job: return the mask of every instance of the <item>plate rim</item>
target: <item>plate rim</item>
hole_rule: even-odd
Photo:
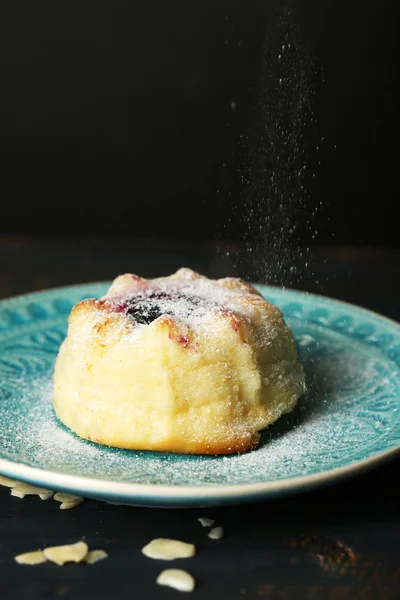
[[[0,473],[11,478],[15,478],[49,488],[67,489],[105,497],[117,497],[132,501],[149,500],[157,504],[164,499],[169,501],[202,500],[228,501],[246,498],[257,499],[265,498],[269,495],[281,495],[302,491],[338,481],[354,476],[388,461],[400,454],[400,444],[346,465],[310,474],[263,482],[227,484],[215,484],[195,486],[189,485],[148,484],[129,482],[121,482],[65,473],[34,467],[0,457]],[[346,301],[289,287],[272,286],[264,283],[251,283],[264,293],[270,290],[282,293],[288,292],[300,296],[305,296],[344,307],[348,307],[352,310],[386,322],[400,330],[400,323],[377,312]],[[48,293],[66,292],[81,288],[110,285],[111,281],[95,281],[48,288],[5,298],[0,300],[0,307],[24,300],[29,300]]]
[[[226,485],[214,484],[207,486],[183,486],[159,484],[146,484],[127,482],[118,482],[77,475],[73,475],[32,467],[0,458],[0,470],[2,474],[12,479],[16,478],[48,489],[59,488],[83,493],[107,497],[117,497],[129,500],[163,499],[174,500],[225,500],[251,498],[263,498],[270,494],[283,495],[289,492],[293,493],[320,486],[325,483],[333,483],[361,473],[390,460],[400,453],[400,445],[347,465],[327,470],[317,473],[278,480],[264,482],[231,484]],[[9,471],[8,465],[13,466]]]

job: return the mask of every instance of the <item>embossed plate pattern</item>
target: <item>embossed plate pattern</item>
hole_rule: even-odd
[[[126,451],[99,446],[79,439],[57,421],[52,408],[52,370],[59,346],[66,333],[67,318],[72,305],[83,298],[103,295],[109,284],[103,283],[56,289],[7,300],[0,302],[0,473],[53,489],[61,489],[109,501],[148,506],[194,506],[241,502],[296,492],[359,472],[395,455],[400,445],[400,326],[383,317],[347,304],[321,297],[257,285],[265,296],[280,307],[295,334],[301,359],[306,369],[309,391],[292,414],[283,418],[263,433],[260,448],[251,453],[226,457],[189,456],[159,453]]]

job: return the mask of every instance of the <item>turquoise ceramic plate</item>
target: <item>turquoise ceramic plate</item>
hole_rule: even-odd
[[[200,506],[242,502],[296,492],[337,480],[371,467],[393,456],[400,448],[400,325],[378,315],[341,302],[288,290],[258,286],[264,295],[280,307],[293,330],[307,375],[309,392],[290,416],[283,418],[263,434],[260,448],[248,454],[225,457],[190,456],[147,452],[123,451],[83,441],[58,423],[52,408],[52,370],[59,346],[66,333],[67,317],[72,305],[86,297],[103,295],[108,284],[92,284],[52,290],[10,299],[0,303],[0,473],[52,489],[61,489],[112,502],[152,506]]]

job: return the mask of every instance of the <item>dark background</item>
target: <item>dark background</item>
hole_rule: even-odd
[[[89,2],[74,0],[67,2],[15,0],[0,7],[0,138],[1,233],[111,233],[143,238],[153,237],[183,240],[262,240],[276,235],[288,244],[357,244],[398,246],[396,218],[398,167],[399,81],[397,70],[397,1],[342,2],[338,1],[218,0],[124,0]]]

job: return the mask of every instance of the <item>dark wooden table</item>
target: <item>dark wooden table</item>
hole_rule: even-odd
[[[64,598],[74,600],[115,600],[179,598],[179,592],[157,586],[154,579],[165,565],[145,558],[139,550],[154,537],[169,537],[188,540],[196,544],[198,556],[188,561],[175,561],[172,566],[186,568],[192,572],[199,586],[193,597],[211,600],[253,598],[277,600],[394,600],[400,598],[400,502],[396,491],[400,474],[400,464],[398,460],[376,470],[340,484],[299,496],[256,504],[207,510],[169,510],[120,507],[89,501],[70,511],[60,511],[54,501],[44,502],[35,497],[22,500],[11,497],[7,489],[0,489],[0,575],[1,597],[6,599],[41,600]],[[111,278],[119,272],[135,271],[146,276],[169,272],[184,264],[211,276],[224,276],[248,269],[245,256],[234,268],[242,248],[230,247],[229,256],[217,253],[214,244],[178,244],[105,238],[0,238],[0,297],[58,285]],[[295,287],[319,292],[359,304],[400,320],[400,252],[373,249],[319,248],[313,252],[313,274],[299,268],[290,283]],[[17,565],[13,558],[16,553],[41,546],[72,542],[84,537],[92,548],[106,548],[110,559],[91,567],[79,565],[27,567]],[[226,529],[226,537],[219,541],[210,541],[196,519],[204,515],[214,517]]]

